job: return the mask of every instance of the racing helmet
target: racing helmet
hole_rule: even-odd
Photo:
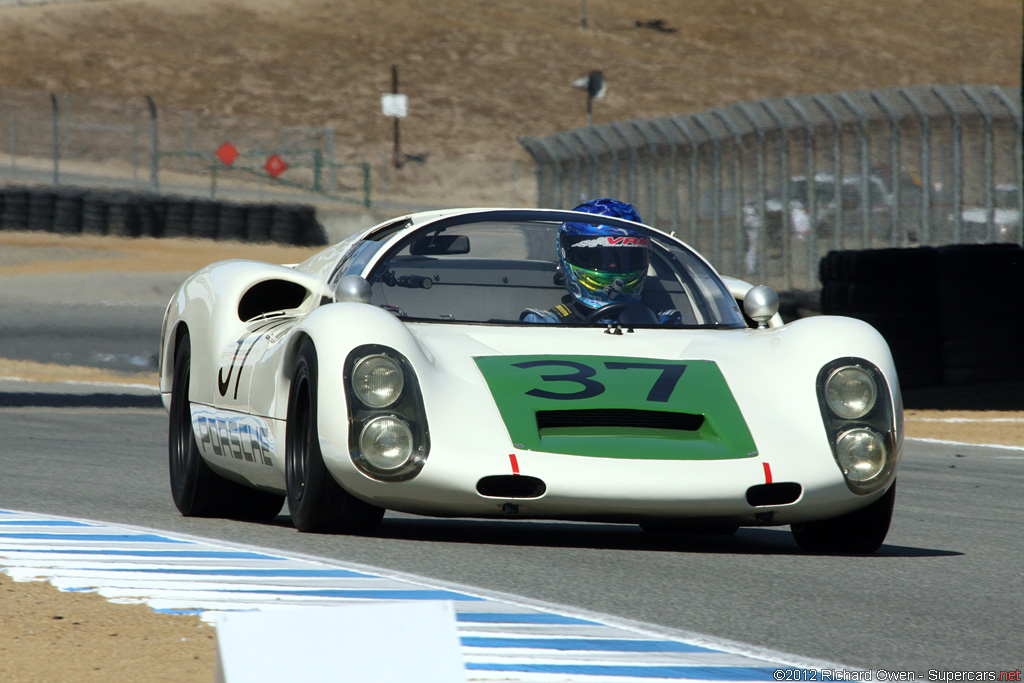
[[[650,258],[649,239],[639,231],[597,223],[565,222],[559,228],[557,238],[557,251],[567,290],[583,305],[596,309],[614,302],[639,302]],[[598,198],[579,205],[573,210],[641,222],[640,214],[631,204],[608,198]]]

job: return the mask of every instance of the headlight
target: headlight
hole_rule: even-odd
[[[864,417],[874,408],[877,397],[877,387],[874,379],[870,373],[858,366],[846,366],[837,369],[828,377],[825,387],[825,397],[830,410],[837,416],[844,419],[858,419]]]
[[[877,365],[863,358],[844,357],[836,359],[820,368],[816,382],[817,392],[823,424],[836,463],[849,489],[854,493],[863,495],[875,492],[892,482],[902,449],[902,404],[899,400],[899,393],[889,386],[889,381]]]
[[[406,481],[417,476],[424,466],[430,450],[430,439],[423,399],[416,373],[408,359],[395,349],[377,344],[365,344],[351,350],[346,359],[343,374],[348,410],[348,442],[350,458],[361,473],[377,481],[394,482]]]
[[[845,476],[849,481],[859,483],[867,482],[878,476],[884,469],[887,459],[887,450],[883,439],[870,429],[853,429],[842,434],[836,444],[836,456]]]
[[[404,386],[404,376],[401,368],[396,361],[384,355],[373,355],[361,359],[355,364],[352,374],[352,384],[353,390],[360,401],[373,408],[383,408],[391,405],[401,396]]]
[[[414,438],[411,430],[405,422],[393,416],[379,416],[366,423],[359,436],[359,448],[364,458],[375,468],[385,472],[399,469],[408,462],[414,450]]]

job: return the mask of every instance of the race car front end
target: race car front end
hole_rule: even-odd
[[[595,329],[524,329],[423,325],[393,347],[354,347],[345,363],[348,416],[345,430],[321,429],[325,460],[339,482],[354,495],[385,508],[429,515],[579,519],[636,522],[672,520],[684,524],[781,525],[839,517],[873,503],[892,485],[901,448],[902,410],[887,349],[856,323],[839,322],[848,342],[822,342],[823,321],[773,330],[690,331],[634,330],[626,340]],[[866,337],[857,356],[828,346],[849,346],[850,335]],[[583,339],[590,353],[578,354]]]

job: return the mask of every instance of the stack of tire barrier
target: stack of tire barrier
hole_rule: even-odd
[[[129,237],[187,237],[255,242],[270,242],[306,246],[327,244],[326,232],[317,220],[315,208],[307,205],[285,204],[237,203],[204,199],[118,191],[103,191],[69,187],[60,188],[7,186],[0,188],[0,230],[43,231],[67,234],[110,235]]]
[[[820,262],[822,313],[860,318],[878,329],[890,345],[903,388],[920,388],[1017,381],[1024,378],[1024,318],[1007,302],[1010,297],[1024,288],[1024,250],[1016,244],[989,244],[830,252]]]

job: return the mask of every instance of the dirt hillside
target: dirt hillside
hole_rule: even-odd
[[[524,154],[515,136],[545,134],[586,125],[585,94],[570,83],[594,69],[602,70],[608,82],[607,98],[594,104],[595,123],[684,113],[760,97],[933,83],[1020,85],[1023,3],[1019,0],[724,0],[447,0],[378,2],[363,0],[88,0],[77,2],[0,8],[0,87],[132,97],[152,94],[161,106],[300,125],[335,125],[340,154],[377,160],[391,145],[391,121],[381,115],[380,95],[391,90],[391,65],[399,66],[400,90],[409,96],[409,116],[401,122],[404,148],[419,154],[510,159]]]
[[[380,95],[391,90],[391,65],[399,65],[401,91],[410,97],[410,116],[402,122],[407,151],[445,157],[510,159],[524,156],[515,136],[541,135],[586,125],[584,95],[569,84],[593,69],[602,69],[610,85],[607,98],[595,104],[595,123],[684,113],[755,98],[880,87],[957,82],[1011,86],[1021,83],[1022,0],[463,0],[88,0],[29,7],[5,1],[0,11],[0,87],[130,97],[153,95],[162,106],[297,125],[335,125],[340,156],[377,159],[391,147],[391,123],[380,114]],[[112,605],[93,596],[59,595],[49,586],[16,584],[0,576],[0,679],[14,681],[208,681],[212,679],[213,640],[193,617],[162,617],[143,608]],[[950,423],[947,415],[920,413],[907,418],[911,435],[992,441],[997,427],[1016,430],[1001,438],[1020,444],[1020,416],[954,416],[971,422]],[[39,376],[40,368],[4,367],[0,374]],[[976,427],[970,437],[941,431],[953,425]],[[36,244],[5,242],[0,249],[35,248]],[[580,26],[584,7],[589,27]]]

